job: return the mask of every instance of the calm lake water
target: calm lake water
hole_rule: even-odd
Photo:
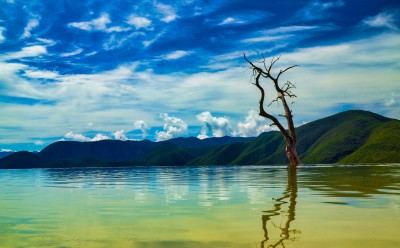
[[[199,167],[144,167],[122,168],[54,169],[0,170],[0,247],[137,247],[141,248],[198,247],[308,247],[400,247],[400,165],[383,165],[379,166],[353,166],[349,167],[329,166],[301,167],[296,174],[289,175],[285,167],[257,166]]]

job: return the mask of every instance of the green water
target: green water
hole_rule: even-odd
[[[266,166],[215,167],[150,167],[116,168],[5,170],[0,170],[0,247],[164,247],[250,247],[400,247],[400,165],[382,165],[378,166],[354,166],[350,167],[324,166],[299,168],[297,174],[288,174],[286,168]]]

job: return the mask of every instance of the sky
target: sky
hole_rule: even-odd
[[[256,0],[252,1],[232,0],[227,1],[189,0],[165,1],[92,0],[88,1],[68,0],[0,0],[0,151],[39,150],[52,143],[61,140],[94,141],[105,139],[161,141],[176,137],[194,136],[200,138],[228,136],[251,137],[270,130],[271,122],[258,116],[259,91],[251,82],[252,72],[243,57],[244,53],[251,61],[260,62],[264,55],[267,64],[272,58],[281,56],[273,69],[274,74],[291,65],[300,65],[285,73],[280,79],[281,85],[289,80],[297,86],[293,91],[298,96],[291,106],[296,126],[350,109],[368,110],[388,117],[400,119],[400,2],[396,0],[284,0],[276,1]],[[262,81],[269,100],[276,98],[270,82]],[[272,115],[282,113],[281,106],[274,104],[266,108]]]

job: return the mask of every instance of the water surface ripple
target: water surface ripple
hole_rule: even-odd
[[[288,173],[285,166],[210,166],[188,167],[149,167],[0,170],[0,247],[189,247],[367,247],[400,247],[400,165],[372,165],[368,166],[304,166],[299,168],[297,173]]]

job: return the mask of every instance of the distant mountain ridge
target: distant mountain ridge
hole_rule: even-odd
[[[0,168],[36,168],[71,167],[155,165],[160,166],[203,165],[239,165],[262,164],[286,164],[287,162],[284,152],[285,144],[281,133],[272,131],[255,138],[226,137],[201,140],[193,137],[173,139],[161,142],[152,142],[148,140],[138,141],[128,141],[106,140],[94,142],[84,142],[62,141],[51,144],[38,153],[22,152],[17,152],[0,159]],[[309,164],[334,163],[400,163],[400,121],[382,116],[368,111],[352,110],[311,122],[296,128],[298,140],[298,150],[302,163]]]
[[[8,156],[14,153],[13,151],[2,151],[4,152],[0,152],[0,159],[4,157]]]

